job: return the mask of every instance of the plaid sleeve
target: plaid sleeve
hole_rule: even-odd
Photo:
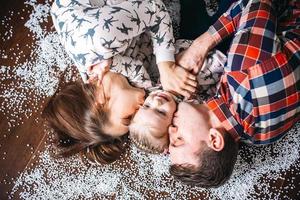
[[[234,2],[224,14],[220,16],[218,20],[212,25],[209,27],[208,31],[210,34],[214,39],[216,43],[217,44],[227,37],[234,33],[236,29],[236,21],[240,16],[240,14],[243,8],[242,7],[241,0],[240,1]]]

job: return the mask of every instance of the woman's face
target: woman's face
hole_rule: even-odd
[[[104,132],[113,136],[119,136],[123,135],[127,133],[129,124],[132,117],[144,102],[145,94],[145,90],[131,86],[123,75],[117,73],[109,72],[104,76],[102,83],[104,89],[105,103],[105,107],[108,111],[108,115],[109,123],[107,126],[104,126]]]

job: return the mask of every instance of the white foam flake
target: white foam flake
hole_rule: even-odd
[[[10,57],[15,59],[15,66],[1,66],[0,80],[7,84],[0,84],[1,91],[0,95],[1,103],[0,111],[5,115],[7,119],[13,119],[17,120],[16,123],[11,123],[7,125],[10,127],[14,127],[23,120],[29,117],[40,110],[38,106],[45,98],[53,95],[58,87],[59,81],[62,77],[67,82],[71,80],[75,80],[78,76],[74,76],[74,69],[70,66],[74,65],[67,55],[59,41],[58,35],[54,32],[48,32],[42,25],[49,17],[50,5],[48,1],[44,4],[38,4],[34,1],[28,1],[24,3],[33,7],[33,10],[28,21],[23,25],[26,27],[33,33],[33,37],[35,41],[30,48],[32,49],[31,54],[23,63],[17,62],[23,57],[25,57],[24,52],[20,50],[20,45],[18,44],[9,50],[14,52],[12,56],[7,56],[6,52],[1,50],[1,57],[8,58]],[[28,104],[30,103],[36,109],[32,110]]]
[[[119,199],[189,199],[198,198],[239,200],[254,199],[257,191],[267,199],[278,199],[280,195],[286,196],[285,191],[294,188],[293,181],[281,190],[276,190],[270,185],[276,181],[284,178],[284,172],[292,169],[300,170],[299,156],[300,148],[300,123],[298,123],[283,139],[272,145],[261,147],[243,146],[239,152],[238,160],[231,178],[226,184],[219,188],[206,190],[207,189],[186,186],[174,180],[169,174],[168,169],[170,161],[167,155],[151,155],[141,152],[131,145],[123,158],[112,164],[103,166],[97,165],[85,165],[77,155],[67,159],[55,159],[50,156],[51,148],[47,147],[39,156],[37,164],[21,173],[15,182],[9,197],[14,198],[18,195],[22,199]],[[14,66],[0,65],[0,81],[6,83],[0,85],[1,90],[0,97],[0,110],[6,117],[8,130],[22,122],[40,110],[39,104],[47,97],[52,96],[57,89],[60,80],[68,81],[76,79],[78,75],[71,66],[73,64],[59,42],[58,35],[54,32],[46,30],[43,25],[49,18],[50,1],[40,5],[36,0],[27,0],[24,5],[32,7],[32,12],[29,19],[25,24],[32,34],[35,40],[30,58],[21,64],[17,58]],[[10,59],[10,53],[0,50],[1,58]],[[1,21],[1,25],[8,24],[14,12]],[[9,31],[5,35],[1,35],[2,40],[9,38],[14,33]],[[15,57],[22,57],[24,52],[18,52]],[[179,10],[178,4],[174,4],[174,10]],[[19,45],[11,50],[18,51]]]
[[[277,179],[281,178],[281,172],[288,170],[293,166],[296,170],[300,170],[300,166],[298,160],[300,147],[299,143],[300,135],[300,123],[297,123],[281,141],[271,145],[260,147],[253,147],[245,146],[240,150],[237,163],[231,179],[223,186],[217,189],[212,190],[212,193],[217,196],[221,196],[225,199],[250,199],[249,194],[255,193],[255,186],[265,194],[273,198],[275,196],[285,191],[276,190],[276,195],[268,189],[269,183]],[[267,175],[266,180],[261,180],[263,175]],[[247,163],[245,158],[250,160]],[[292,188],[293,184],[288,187]],[[231,188],[239,188],[236,190]]]
[[[132,145],[122,160],[117,161],[113,164],[102,166],[97,165],[87,166],[80,162],[80,158],[75,156],[68,159],[54,159],[49,154],[49,148],[41,154],[39,164],[33,168],[26,171],[17,179],[11,197],[19,190],[22,198],[30,197],[35,199],[74,199],[83,198],[90,199],[95,198],[104,199],[114,197],[118,199],[185,199],[200,198],[204,193],[208,199],[230,199],[235,200],[256,199],[253,195],[258,189],[261,195],[265,195],[267,199],[276,199],[280,195],[285,195],[283,190],[277,191],[269,185],[275,181],[282,178],[282,172],[288,170],[292,167],[299,171],[299,154],[300,146],[297,141],[300,139],[300,125],[299,123],[280,141],[272,145],[261,147],[255,147],[245,146],[241,148],[235,169],[231,178],[226,184],[216,189],[191,188],[173,180],[170,176],[168,172],[169,161],[168,156],[160,155],[151,155],[141,152]],[[292,189],[294,184],[290,184],[285,189]]]
[[[32,14],[31,13],[30,18],[25,24],[25,26],[33,33],[34,33],[36,38],[40,38],[47,34],[41,25],[43,22],[47,22],[48,20],[50,10],[50,6],[48,1],[45,2],[45,4],[37,4],[37,1],[32,0],[26,1],[25,4],[31,5],[34,10]]]

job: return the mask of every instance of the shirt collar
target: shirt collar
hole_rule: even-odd
[[[243,126],[239,123],[238,122],[232,114],[223,98],[220,96],[216,96],[211,98],[205,102],[206,104],[209,108],[216,116],[220,121],[225,129],[233,138],[236,141],[240,140],[241,136],[244,132]]]

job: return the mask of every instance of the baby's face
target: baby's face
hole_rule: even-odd
[[[150,94],[146,99],[144,103],[141,107],[137,112],[133,119],[136,121],[143,121],[144,124],[151,127],[156,129],[156,130],[153,136],[157,138],[160,138],[166,135],[167,135],[169,125],[171,124],[174,112],[176,111],[176,103],[173,97],[173,95],[168,92],[159,90],[161,91],[155,91],[151,93]]]

